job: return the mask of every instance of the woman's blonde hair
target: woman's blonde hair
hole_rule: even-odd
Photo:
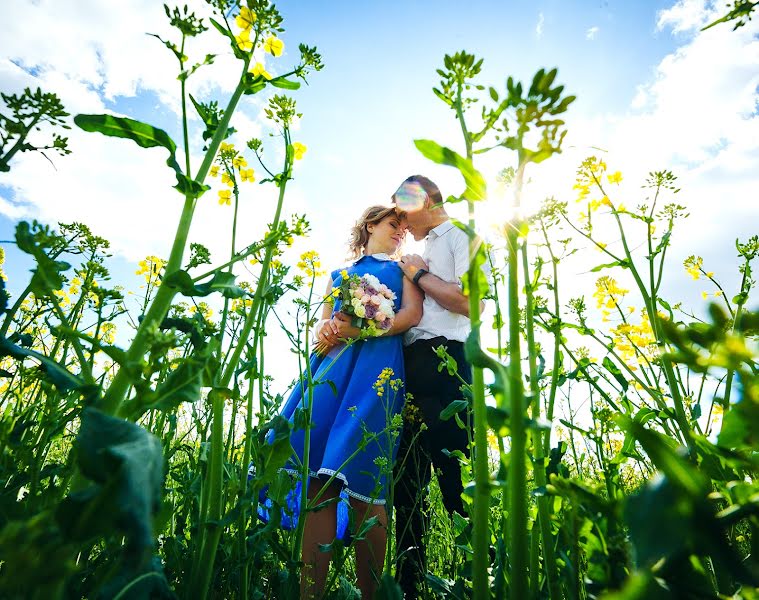
[[[349,250],[349,259],[355,259],[363,256],[369,237],[368,225],[379,223],[390,215],[403,216],[403,212],[398,209],[394,206],[375,205],[367,208],[351,230],[350,239],[348,246]]]

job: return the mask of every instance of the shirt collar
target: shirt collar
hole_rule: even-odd
[[[365,255],[360,257],[354,261],[354,265],[360,261],[368,256],[372,256],[371,257],[381,261],[390,261],[394,260],[392,257],[385,253],[377,253],[370,255]]]
[[[430,230],[429,236],[435,234],[433,238],[440,237],[452,229],[454,226],[451,220],[449,219],[434,228]]]

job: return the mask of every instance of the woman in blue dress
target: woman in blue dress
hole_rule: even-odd
[[[363,540],[356,541],[357,579],[362,598],[373,598],[378,576],[382,573],[386,544],[387,473],[391,475],[399,437],[386,434],[393,417],[399,414],[404,403],[402,333],[419,322],[422,310],[422,291],[406,278],[395,260],[405,234],[405,218],[395,207],[373,206],[366,210],[352,230],[349,248],[354,262],[345,268],[333,271],[327,288],[328,295],[350,274],[374,276],[395,294],[395,317],[383,336],[354,341],[346,347],[344,340],[358,337],[359,330],[332,316],[340,310],[340,300],[332,306],[326,304],[317,330],[320,352],[310,357],[314,382],[332,381],[330,385],[315,385],[312,392],[312,424],[310,435],[308,498],[318,504],[333,499],[324,509],[307,513],[302,552],[301,597],[320,597],[325,584],[331,556],[318,548],[345,534],[338,525],[338,506],[346,507],[339,497],[347,498],[354,513],[356,530],[368,518],[377,517],[380,525],[371,528]],[[287,466],[291,472],[298,472],[303,458],[305,430],[295,428],[290,437],[296,457]],[[283,407],[282,415],[294,422],[297,409],[304,408],[303,386],[297,385]]]

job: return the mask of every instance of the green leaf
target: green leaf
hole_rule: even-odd
[[[256,485],[262,486],[274,482],[283,466],[292,455],[293,451],[290,441],[291,423],[281,415],[277,415],[261,429],[260,435],[267,437],[262,443],[259,452],[254,458]]]
[[[466,400],[462,399],[458,399],[453,401],[449,404],[441,411],[439,416],[441,420],[446,421],[450,419],[453,415],[458,413],[467,408],[470,403]]]
[[[590,272],[597,272],[607,268],[613,268],[618,266],[625,269],[630,267],[628,261],[623,259],[609,263],[602,264],[598,265],[590,270]]]
[[[282,76],[270,79],[268,83],[275,87],[283,89],[292,90],[298,90],[301,86],[300,82],[289,80]]]
[[[625,417],[620,417],[618,420],[621,426],[628,431],[636,438],[658,469],[667,476],[670,481],[693,496],[704,495],[709,487],[703,475],[677,451],[672,440],[656,432],[646,428],[640,423]]]
[[[151,555],[154,542],[153,519],[160,508],[164,474],[162,447],[160,440],[137,425],[105,414],[95,408],[87,408],[83,411],[81,425],[76,444],[76,454],[78,465],[83,475],[94,483],[91,487],[68,496],[56,512],[57,521],[69,538],[83,541],[120,532],[126,537],[128,549],[139,555]]]
[[[377,600],[403,600],[403,594],[401,589],[396,581],[389,573],[385,573],[379,583],[379,585],[375,591],[374,596]]]
[[[169,151],[169,157],[165,163],[175,172],[177,179],[176,189],[185,195],[197,198],[210,188],[187,177],[182,171],[176,159],[176,144],[165,131],[142,122],[125,117],[119,117],[108,115],[79,114],[74,117],[75,124],[85,131],[92,132],[97,132],[110,137],[116,137],[131,140],[139,146],[144,148],[163,147]]]
[[[164,277],[164,283],[170,287],[176,288],[184,295],[190,297],[205,297],[217,291],[227,298],[239,298],[244,296],[248,293],[238,286],[234,285],[236,277],[233,273],[217,271],[211,280],[202,284],[195,284],[191,276],[185,270],[179,270]]]
[[[463,197],[468,200],[475,201],[484,200],[487,195],[485,178],[482,175],[474,166],[471,160],[460,155],[454,151],[446,147],[441,146],[432,140],[421,139],[413,141],[418,150],[427,158],[438,164],[442,164],[454,167],[458,169],[464,178],[466,186]]]
[[[617,382],[621,385],[623,392],[626,392],[629,386],[628,382],[622,374],[621,371],[613,361],[607,356],[605,356],[602,363],[603,367],[612,375]]]
[[[43,245],[38,242],[28,222],[22,221],[17,224],[15,235],[17,245],[20,250],[33,256],[36,262],[36,268],[32,270],[33,274],[30,284],[31,291],[38,297],[50,297],[54,290],[60,290],[64,283],[62,273],[70,268],[70,264],[66,262],[53,260],[47,253]]]

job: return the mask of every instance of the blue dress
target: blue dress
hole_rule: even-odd
[[[332,477],[342,483],[341,500],[338,504],[338,538],[346,538],[348,497],[379,505],[385,504],[387,496],[387,475],[391,474],[399,439],[399,419],[392,420],[402,411],[405,395],[402,383],[405,379],[401,334],[357,341],[347,347],[343,344],[334,348],[325,356],[311,355],[310,362],[313,380],[320,383],[312,388],[312,421],[309,464],[310,475],[325,481]],[[403,274],[396,262],[368,255],[346,268],[348,274],[374,275],[396,294],[395,311],[400,309],[402,298]],[[284,467],[295,476],[301,472],[305,429],[294,429],[291,434],[291,443],[295,454]],[[295,421],[296,411],[304,408],[303,386],[297,384],[280,413],[291,422]],[[296,526],[301,484],[299,480],[287,501],[289,515],[283,514],[282,523],[286,528]],[[272,501],[264,496],[259,514],[266,521]],[[376,384],[386,368],[392,370],[392,374],[383,385]],[[342,279],[339,269],[331,273],[333,285],[338,286]],[[341,308],[337,300],[332,314]]]

